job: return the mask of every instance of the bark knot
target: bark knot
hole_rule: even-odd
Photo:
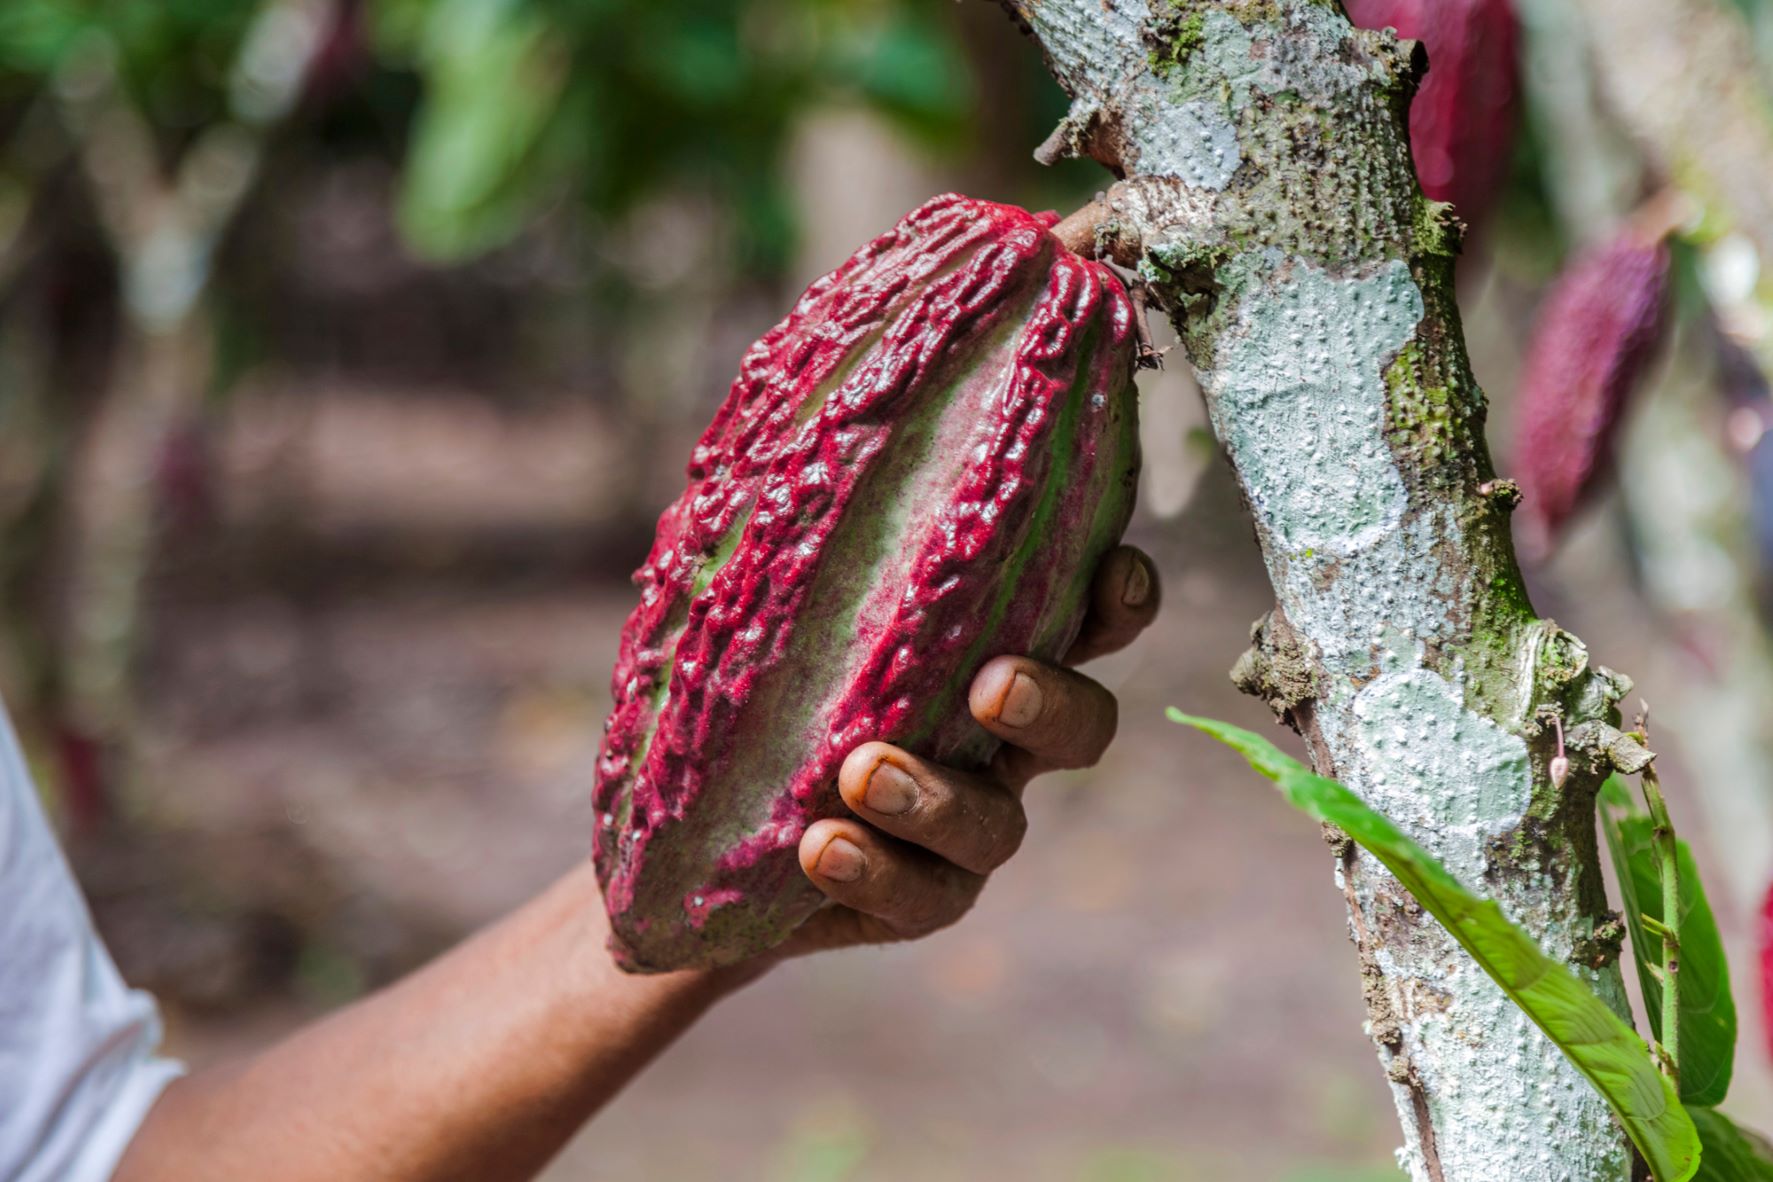
[[[1308,640],[1295,630],[1278,607],[1255,622],[1250,631],[1251,646],[1237,660],[1229,676],[1239,690],[1266,702],[1279,721],[1302,733],[1301,708],[1318,697],[1321,691],[1316,657]]]

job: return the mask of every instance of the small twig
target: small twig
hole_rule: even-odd
[[[1135,310],[1135,328],[1138,348],[1136,362],[1138,369],[1161,369],[1163,352],[1168,350],[1158,350],[1155,346],[1149,322],[1149,309],[1150,299],[1148,291],[1142,283],[1136,283],[1131,287],[1130,294]]]
[[[1549,775],[1554,787],[1561,790],[1568,779],[1570,771],[1570,763],[1566,751],[1561,715],[1555,713],[1550,716],[1556,732],[1556,752],[1548,766]]]
[[[1637,206],[1627,218],[1627,227],[1641,245],[1651,246],[1698,222],[1703,212],[1698,203],[1684,192],[1671,186],[1660,189]]]
[[[1083,257],[1095,259],[1103,257],[1102,227],[1113,216],[1107,194],[1099,194],[1096,199],[1063,218],[1051,231],[1066,249]],[[1138,340],[1136,362],[1139,369],[1161,369],[1163,351],[1155,347],[1149,324],[1149,293],[1142,282],[1129,282],[1129,292],[1135,307],[1135,330]]]

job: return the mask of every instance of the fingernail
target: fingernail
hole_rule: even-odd
[[[821,852],[816,864],[817,873],[822,877],[837,882],[853,882],[862,877],[866,864],[865,854],[855,844],[842,837],[836,837],[827,843]]]
[[[1043,702],[1041,689],[1034,679],[1024,673],[1017,673],[1000,702],[997,717],[999,722],[1007,726],[1019,728],[1032,724],[1039,716]]]
[[[1134,556],[1133,567],[1123,588],[1122,603],[1128,607],[1137,607],[1146,602],[1150,595],[1152,582],[1150,573],[1143,557]]]
[[[918,794],[917,784],[904,770],[884,760],[875,765],[865,786],[863,802],[870,810],[883,815],[895,816],[910,812],[916,802]]]

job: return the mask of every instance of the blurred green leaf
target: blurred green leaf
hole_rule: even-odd
[[[860,97],[898,120],[910,131],[937,142],[950,141],[967,126],[973,102],[973,86],[970,66],[957,42],[940,27],[912,12],[900,12],[879,29],[857,30],[852,48],[836,57],[836,66],[856,89]]]
[[[548,24],[519,0],[438,0],[421,32],[420,59],[428,71],[428,90],[413,131],[399,204],[400,227],[417,250],[433,259],[458,259],[506,240],[521,227],[533,194],[524,191],[524,173],[560,100],[569,65],[564,49],[552,36]]]
[[[969,64],[942,0],[884,0],[846,5],[820,0],[684,0],[668,5],[619,0],[386,0],[377,9],[375,41],[385,61],[407,63],[420,79],[423,95],[412,135],[401,202],[401,230],[417,250],[433,258],[458,259],[496,247],[563,195],[577,195],[594,222],[608,226],[657,196],[703,196],[726,217],[735,259],[760,272],[778,268],[792,249],[792,204],[781,185],[782,155],[801,115],[816,104],[847,99],[871,105],[931,142],[956,143],[975,116]]]
[[[1643,1040],[1566,966],[1548,957],[1530,935],[1510,920],[1495,901],[1472,894],[1433,856],[1339,782],[1316,774],[1254,733],[1221,722],[1190,716],[1171,708],[1167,715],[1174,721],[1199,729],[1240,752],[1255,770],[1276,783],[1291,804],[1323,822],[1334,824],[1381,861],[1561,1050],[1606,1099],[1660,1182],[1686,1182],[1698,1167],[1699,1145],[1693,1124],[1682,1108],[1671,1082],[1658,1071]]]
[[[1167,1151],[1128,1146],[1109,1146],[1091,1152],[1080,1165],[1075,1176],[1075,1182],[1172,1182],[1197,1175],[1176,1155]]]
[[[646,38],[641,42],[641,60],[658,85],[691,107],[708,109],[743,100],[749,79],[745,52],[735,23],[710,13],[681,22],[669,38]]]
[[[1744,1132],[1727,1117],[1711,1108],[1697,1107],[1689,1110],[1703,1148],[1702,1163],[1695,1182],[1773,1182],[1773,1150],[1763,1138]]]
[[[1681,895],[1680,1002],[1680,1097],[1688,1105],[1713,1106],[1725,1099],[1733,1071],[1737,1024],[1724,947],[1689,846],[1683,840],[1677,844]],[[1602,824],[1619,881],[1635,961],[1654,1038],[1662,1040],[1662,986],[1652,970],[1661,961],[1661,939],[1646,932],[1643,917],[1663,921],[1661,874],[1653,844],[1653,826],[1649,817],[1636,809],[1631,789],[1620,777],[1610,777],[1601,791]]]
[[[1386,1167],[1310,1167],[1288,1175],[1284,1182],[1396,1182],[1404,1175],[1396,1165]]]
[[[855,1176],[867,1160],[876,1139],[871,1123],[848,1103],[839,1101],[821,1105],[801,1115],[787,1133],[776,1154],[777,1160],[769,1175],[783,1182],[842,1182]]]
[[[100,40],[114,53],[120,82],[159,133],[174,136],[201,125],[226,111],[229,66],[261,5],[257,0],[5,0],[0,5],[0,79],[42,84],[55,75],[74,54]]]

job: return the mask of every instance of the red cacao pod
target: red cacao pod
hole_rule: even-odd
[[[728,397],[692,455],[685,494],[662,515],[612,679],[615,702],[598,763],[594,857],[612,924],[611,950],[626,969],[653,971],[736,962],[784,940],[823,900],[798,866],[797,843],[813,820],[845,814],[835,777],[850,749],[878,737],[951,765],[983,768],[997,745],[967,713],[966,689],[983,662],[1004,651],[1057,659],[1076,636],[1092,570],[1126,527],[1137,477],[1134,307],[1110,269],[1069,252],[1050,231],[1057,217],[951,195],[934,198],[808,289],[790,315],[748,350]]]
[[[1488,218],[1506,182],[1518,114],[1519,72],[1517,55],[1518,25],[1510,0],[1344,0],[1351,22],[1363,28],[1394,28],[1400,36],[1421,41],[1427,51],[1429,69],[1412,104],[1410,119],[1412,151],[1420,184],[1429,198],[1451,203],[1467,225],[1478,226]]]
[[[1516,517],[1517,537],[1527,558],[1546,557],[1567,519],[1599,485],[1610,468],[1624,404],[1648,366],[1661,336],[1670,268],[1670,255],[1661,241],[1646,241],[1640,229],[1631,226],[1612,240],[1578,256],[1552,284],[1539,309],[1517,389],[1517,422],[1513,459],[1523,499]]]
[[[1762,906],[1757,936],[1763,1021],[1769,1056],[1773,1058],[1773,884],[1770,885]]]

